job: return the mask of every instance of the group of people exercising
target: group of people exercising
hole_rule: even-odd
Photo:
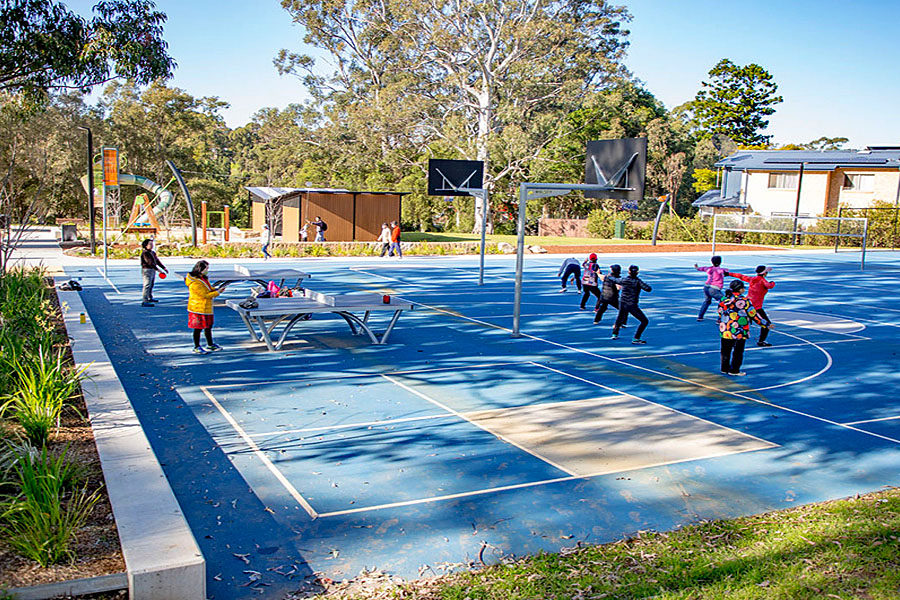
[[[760,265],[753,276],[728,271],[721,266],[721,256],[712,256],[710,266],[694,266],[696,270],[706,273],[707,279],[704,285],[704,298],[696,321],[703,321],[709,306],[716,300],[721,347],[721,373],[731,376],[747,375],[741,369],[746,342],[749,338],[750,322],[756,322],[761,328],[756,346],[767,347],[773,345],[766,341],[772,324],[763,308],[765,294],[776,284],[766,278],[772,267]],[[574,278],[578,290],[582,293],[580,308],[585,311],[587,302],[592,295],[596,297],[594,324],[598,324],[610,305],[618,310],[611,339],[618,339],[621,328],[626,326],[629,314],[640,322],[632,340],[632,344],[647,344],[642,335],[650,322],[638,305],[641,292],[651,292],[652,288],[638,276],[640,269],[636,264],[629,267],[627,276],[623,276],[621,266],[617,264],[610,265],[608,273],[602,274],[596,256],[593,252],[582,264],[573,258],[565,259],[557,275],[561,277],[561,292],[566,292],[569,278]],[[735,278],[725,289],[724,282],[726,276]],[[745,282],[749,285],[749,291],[745,297]]]

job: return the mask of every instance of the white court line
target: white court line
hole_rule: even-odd
[[[381,377],[382,373],[373,372],[369,373],[362,373],[321,376],[314,376],[274,381],[270,380],[257,382],[228,384],[217,384],[205,386],[210,389],[219,389],[249,387],[256,387],[275,384],[286,384],[310,381],[332,381],[348,379],[373,378]],[[461,365],[450,367],[442,367],[415,369],[389,372],[390,375],[399,375],[451,371],[461,371],[473,369],[526,364],[530,361],[508,361],[510,362],[480,363],[469,365]]]
[[[644,398],[630,393],[595,382],[537,362],[531,362],[533,365],[550,371],[588,384],[617,394],[635,399],[693,419],[707,423],[719,428],[731,431],[743,436],[777,447],[780,445],[747,433],[679,410]]]
[[[637,360],[649,358],[662,358],[709,354],[717,354],[721,351],[718,348],[711,350],[661,354],[647,354],[630,357],[627,360]],[[752,347],[746,348],[746,352],[753,351],[768,351],[781,349],[808,346],[808,341],[803,343],[779,344],[772,348]],[[857,339],[833,340],[816,342],[819,344],[830,344],[849,343],[861,341],[871,341],[871,338],[861,337]],[[776,329],[771,331],[776,334]]]
[[[316,427],[311,428],[280,430],[264,433],[249,434],[251,438],[270,437],[287,434],[303,433],[367,427],[372,427],[382,425],[390,425],[395,424],[454,417],[454,415],[448,414],[441,414],[437,415],[431,415],[396,419],[378,420],[374,421]]]
[[[103,271],[100,267],[96,267],[96,269],[101,276],[115,291],[118,295],[122,295],[121,291],[113,284],[103,272]]]
[[[892,323],[888,323],[881,321],[859,317],[853,317],[851,320],[859,321],[887,327],[900,327],[900,324]],[[843,303],[835,301],[820,301],[820,303],[841,306],[846,306],[846,303]],[[811,314],[824,315],[822,316],[829,315],[829,313],[822,313],[807,310],[805,311]]]
[[[725,390],[699,382],[683,378],[630,363],[624,360],[606,356],[590,351],[577,348],[528,334],[519,332],[521,336],[537,341],[618,364],[647,372],[663,378],[675,380],[684,383],[739,398],[835,426],[845,428],[860,433],[894,443],[900,444],[899,440],[850,426],[844,425],[838,422],[755,398],[742,393]],[[747,393],[772,389],[793,385],[807,381],[822,374],[830,368],[833,361],[829,353],[815,343],[809,342],[797,336],[780,332],[796,339],[803,341],[819,350],[826,356],[828,361],[826,367],[815,374],[798,380],[778,385],[746,390]],[[423,307],[442,312],[467,320],[482,324],[512,333],[509,328],[479,321],[460,314],[435,308],[427,305],[416,303]]]
[[[464,414],[459,412],[400,382],[387,375],[382,375],[383,378],[411,393],[466,421],[484,431],[509,444],[535,457],[569,475],[575,477],[575,473],[559,465],[528,448],[523,446],[483,425],[473,421]]]
[[[300,493],[296,489],[274,464],[270,461],[246,432],[234,419],[205,387],[200,388],[207,397],[215,406],[257,457],[276,478],[312,519],[317,519],[319,515]]]
[[[888,417],[851,422],[844,423],[844,425],[856,425],[868,423],[882,422],[886,421],[895,420],[900,420],[900,416],[891,416],[893,417]]]
[[[338,516],[401,507],[423,504],[488,494],[505,491],[521,489],[577,480],[586,480],[601,476],[666,466],[697,460],[700,460],[695,457],[677,460],[666,461],[644,465],[638,468],[632,467],[609,471],[604,471],[582,475],[575,475],[532,482],[502,486],[452,494],[397,502],[324,513],[319,514],[319,518]],[[745,452],[754,452],[758,450],[750,450],[746,451],[728,451],[702,456],[702,460],[717,458]],[[761,450],[771,448],[761,448]]]

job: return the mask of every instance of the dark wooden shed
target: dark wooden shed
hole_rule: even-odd
[[[402,195],[406,193],[396,192],[352,191],[340,189],[311,189],[268,187],[247,187],[251,206],[251,227],[259,231],[267,220],[274,224],[274,232],[281,235],[283,241],[300,241],[300,227],[307,221],[313,221],[318,215],[328,226],[325,236],[327,241],[375,241],[380,234],[382,222],[400,221]],[[315,230],[310,227],[309,241],[314,240]]]

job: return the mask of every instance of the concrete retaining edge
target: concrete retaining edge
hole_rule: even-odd
[[[201,600],[206,598],[206,576],[205,561],[164,473],[154,453],[78,293],[57,290],[76,365],[85,368],[82,388],[126,564],[128,585],[131,600]],[[81,313],[86,314],[86,323],[79,322]]]
[[[63,596],[80,596],[127,589],[128,585],[127,573],[117,573],[100,576],[10,589],[4,591],[17,600],[46,600]]]

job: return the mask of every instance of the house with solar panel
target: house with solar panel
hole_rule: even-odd
[[[739,151],[715,164],[719,171],[720,187],[704,194],[693,203],[703,215],[711,215],[717,212],[742,212],[776,216],[782,215],[817,216],[836,211],[839,207],[858,208],[869,207],[879,201],[896,206],[900,200],[900,146],[871,146],[862,150],[816,151],[761,151],[753,150]]]

